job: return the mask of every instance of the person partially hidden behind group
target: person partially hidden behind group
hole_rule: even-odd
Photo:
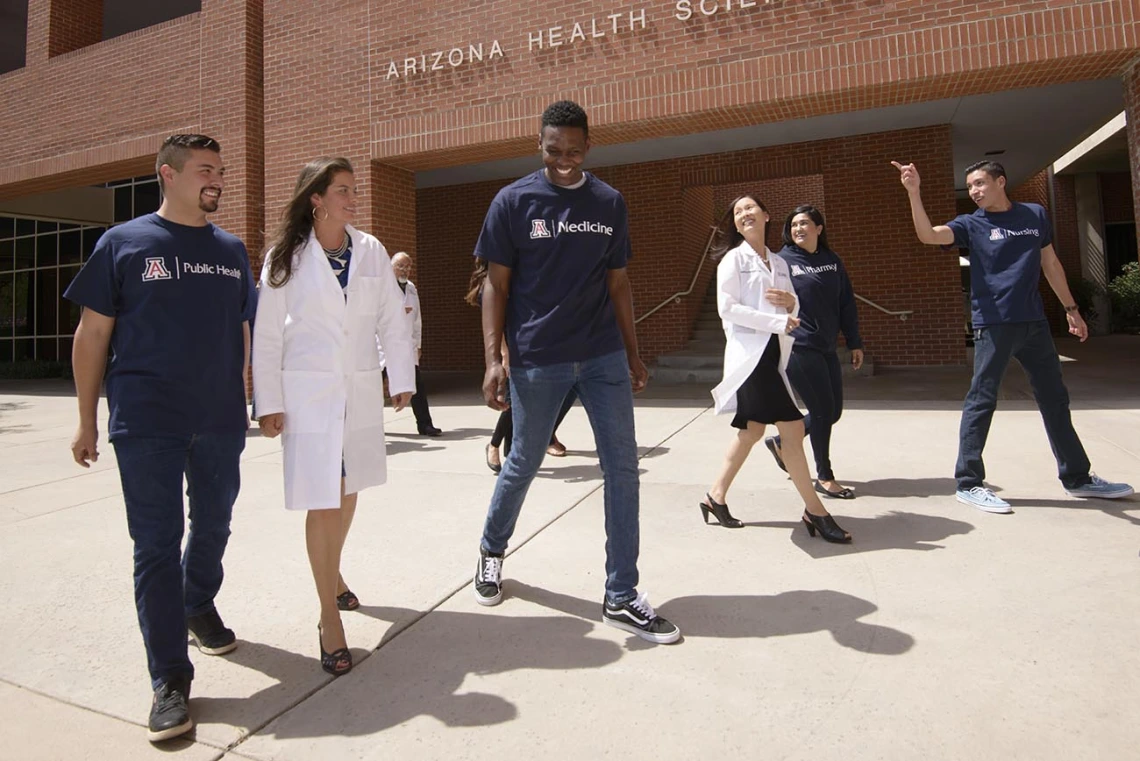
[[[717,269],[717,304],[726,335],[723,381],[712,391],[716,414],[735,413],[731,425],[739,430],[728,449],[722,469],[699,507],[707,524],[710,512],[721,526],[738,529],[744,524],[730,514],[727,503],[727,492],[755,444],[762,439],[766,424],[774,424],[781,436],[783,462],[806,507],[801,520],[812,537],[818,533],[828,542],[849,542],[852,536],[840,528],[822,504],[812,486],[803,447],[804,431],[803,417],[794,403],[787,372],[793,340],[790,334],[800,326],[798,300],[793,289],[789,265],[765,246],[766,232],[770,217],[764,204],[754,195],[745,195],[735,199],[719,225],[713,256],[722,257]]]
[[[357,196],[352,166],[346,158],[316,159],[303,168],[266,256],[254,333],[253,381],[262,434],[272,438],[282,433],[286,509],[307,511],[305,540],[320,606],[319,643],[322,669],[338,677],[354,666],[339,613],[361,605],[340,576],[340,559],[361,489],[385,483],[384,395],[377,341],[384,346],[391,395],[397,411],[406,406],[415,391],[414,347],[404,310],[404,301],[386,251],[376,238],[352,228]]]

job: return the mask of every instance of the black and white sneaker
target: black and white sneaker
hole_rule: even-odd
[[[212,610],[206,613],[187,617],[187,625],[190,635],[201,652],[210,655],[220,655],[228,653],[237,648],[237,642],[234,632],[225,626],[216,610]]]
[[[188,704],[190,689],[190,681],[184,678],[171,680],[160,685],[155,691],[148,722],[148,740],[153,743],[159,742],[180,736],[190,731],[194,725],[189,713]]]
[[[640,593],[638,597],[616,606],[606,601],[603,606],[603,623],[634,634],[648,641],[663,644],[675,643],[680,637],[681,633],[678,627],[656,613],[648,601],[645,593]]]
[[[493,606],[499,604],[502,599],[501,576],[502,572],[503,556],[489,553],[481,547],[480,556],[474,578],[475,601],[484,606]]]

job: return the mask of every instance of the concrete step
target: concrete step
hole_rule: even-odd
[[[721,367],[709,368],[689,368],[651,367],[650,376],[653,382],[663,384],[689,384],[705,386],[710,389],[720,382],[722,375]]]
[[[723,352],[691,351],[687,349],[660,356],[657,361],[657,366],[673,368],[714,368],[719,371],[723,366]]]
[[[719,328],[699,328],[694,330],[691,339],[715,342],[719,342],[722,346],[725,341],[725,336],[723,330]]]

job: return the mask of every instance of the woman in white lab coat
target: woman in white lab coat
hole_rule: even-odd
[[[386,481],[383,386],[376,340],[386,348],[389,388],[396,411],[407,405],[414,391],[414,351],[400,292],[387,254],[378,240],[351,227],[357,208],[353,168],[346,158],[323,159],[310,162],[302,171],[266,256],[255,323],[253,374],[255,399],[263,436],[283,435],[285,508],[306,511],[307,549],[320,603],[319,639],[322,668],[337,677],[353,667],[339,613],[360,606],[340,575],[340,559],[360,490]]]
[[[770,217],[762,202],[752,194],[735,199],[722,221],[715,254],[723,255],[717,270],[717,301],[726,336],[723,382],[712,390],[717,414],[735,413],[732,424],[739,431],[730,445],[721,472],[699,506],[706,523],[711,512],[721,526],[738,529],[744,525],[727,510],[727,491],[755,444],[762,439],[766,424],[775,424],[781,437],[783,461],[806,507],[801,519],[812,537],[818,532],[828,542],[848,542],[851,538],[826,511],[813,488],[803,448],[804,429],[803,418],[795,404],[786,371],[793,343],[790,333],[799,325],[798,304],[787,263],[768,249],[765,242]]]

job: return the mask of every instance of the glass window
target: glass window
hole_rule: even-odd
[[[65,337],[60,339],[59,340],[59,356],[62,361],[70,362],[72,353],[73,343],[73,339],[70,337]]]
[[[14,274],[0,274],[0,338],[9,338],[13,336],[14,292]]]
[[[135,186],[134,209],[134,218],[157,211],[160,205],[160,196],[157,181],[154,182],[142,183]]]
[[[15,233],[15,222],[14,218],[0,216],[0,239],[13,237]]]
[[[14,344],[13,360],[17,362],[34,359],[34,340],[30,339],[17,339]]]
[[[58,342],[56,338],[51,338],[41,338],[36,340],[36,359],[40,361],[58,361]]]
[[[60,335],[72,334],[78,326],[81,308],[79,305],[63,298],[63,295],[80,268],[74,267],[61,267],[59,272],[58,295],[60,305],[58,331]]]
[[[26,52],[28,21],[28,0],[8,0],[0,4],[0,75],[26,66]]]
[[[14,251],[15,245],[13,240],[0,240],[0,272],[6,272],[14,269]]]
[[[134,0],[103,0],[103,40],[109,39],[196,12],[201,11],[201,0],[164,0],[164,2],[138,2]]]
[[[57,222],[40,221],[36,222],[37,234],[54,233],[58,231],[59,226]]]
[[[81,239],[82,233],[76,229],[75,231],[63,233],[59,236],[59,262],[61,265],[81,262]]]
[[[35,334],[45,336],[55,336],[58,330],[57,317],[59,310],[59,298],[58,289],[59,271],[54,268],[36,270],[35,301]]]
[[[56,233],[51,235],[39,235],[36,239],[36,255],[35,263],[36,268],[51,267],[57,266],[57,252],[59,236]]]
[[[32,335],[33,320],[32,307],[34,300],[32,272],[26,271],[16,273],[13,277],[13,302],[14,306],[13,315],[13,331],[15,336],[25,336]]]
[[[29,269],[34,266],[35,256],[36,240],[33,236],[28,238],[20,238],[15,241],[15,257],[14,266],[16,270],[25,269]]]
[[[35,221],[26,219],[16,219],[16,236],[26,236],[35,234]]]
[[[13,341],[9,339],[5,340],[0,340],[0,363],[12,363]]]
[[[82,233],[83,239],[82,252],[84,262],[91,255],[99,238],[104,234],[106,228],[98,227],[84,229]]]
[[[114,221],[117,223],[128,221],[133,218],[132,210],[133,188],[129,185],[118,187],[114,189]]]

